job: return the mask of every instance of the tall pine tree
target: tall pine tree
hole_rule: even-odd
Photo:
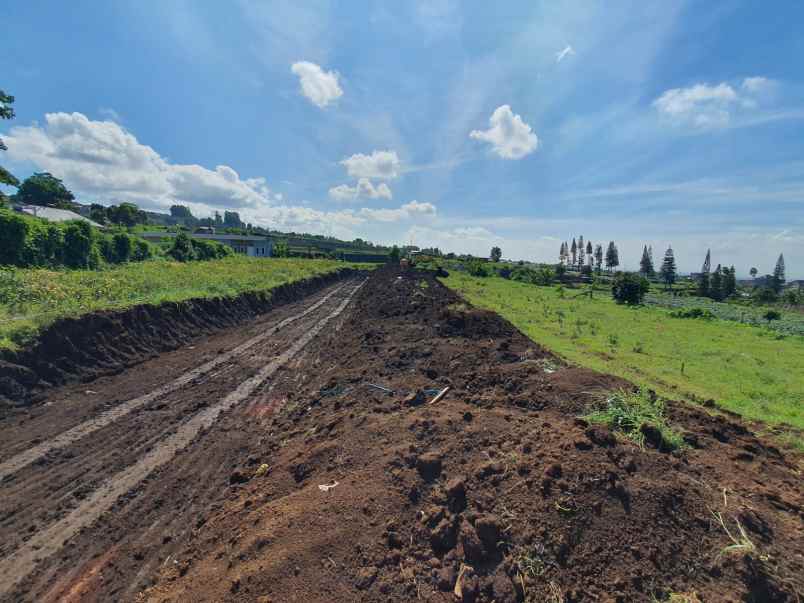
[[[591,267],[593,264],[593,247],[591,241],[588,241],[586,247],[587,264]]]
[[[672,289],[672,286],[676,279],[677,273],[676,264],[672,247],[668,247],[667,251],[666,251],[660,272],[662,279],[668,288]]]
[[[711,250],[708,249],[702,269],[698,279],[698,294],[702,296],[709,296],[711,263]]]
[[[577,246],[575,238],[573,238],[570,250],[571,252],[572,259],[572,263],[573,267],[576,263],[577,251]]]
[[[595,262],[597,274],[600,276],[603,259],[603,252],[602,245],[598,244],[595,249],[594,256],[595,254]]]
[[[640,261],[640,272],[646,277],[652,277],[654,274],[654,269],[652,259],[648,251],[647,244],[643,248],[643,252],[642,257]]]
[[[606,252],[605,261],[607,269],[610,272],[619,265],[618,252],[614,241],[610,241]]]
[[[724,268],[724,284],[723,282],[724,296],[727,298],[735,294],[737,286],[736,278],[736,274],[735,267],[731,266],[730,268]]]
[[[722,301],[724,298],[724,274],[723,276],[721,265],[718,265],[713,273],[712,272],[709,288],[709,296],[716,301]]]
[[[577,265],[579,269],[583,266],[584,262],[584,256],[585,250],[584,239],[581,235],[578,240],[578,254]]]
[[[772,280],[772,287],[777,294],[781,292],[786,281],[785,274],[785,264],[783,254],[780,254],[774,269]]]

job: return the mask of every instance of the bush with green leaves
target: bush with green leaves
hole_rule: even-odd
[[[61,223],[56,223],[7,210],[0,209],[0,265],[23,267],[43,267],[98,268],[103,262],[114,264],[149,259],[155,255],[154,248],[145,241],[123,231],[107,234],[91,226],[88,222],[79,220]]]
[[[485,277],[489,275],[486,268],[485,263],[479,260],[471,260],[467,265],[467,271],[470,275],[478,277]]]
[[[615,276],[612,283],[612,295],[615,301],[620,304],[637,305],[641,304],[645,294],[649,289],[649,282],[643,277],[636,273],[618,272]]]
[[[685,308],[671,312],[670,316],[676,318],[702,319],[711,320],[716,318],[715,314],[709,309],[697,307]]]

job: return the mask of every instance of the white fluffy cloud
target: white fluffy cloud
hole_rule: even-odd
[[[380,183],[376,186],[371,183],[367,178],[360,178],[355,186],[351,186],[344,184],[333,187],[329,189],[329,197],[337,201],[345,201],[347,202],[356,201],[362,198],[377,199],[384,198],[389,200],[393,198],[391,190],[386,183]]]
[[[161,157],[153,148],[139,143],[134,136],[118,124],[110,121],[94,121],[79,113],[51,113],[45,115],[45,125],[13,128],[7,139],[11,160],[29,162],[60,177],[72,188],[84,194],[112,201],[130,200],[151,208],[166,208],[177,202],[233,208],[259,208],[279,199],[269,189],[263,178],[243,179],[229,166],[221,165],[212,170],[193,164],[173,164]]]
[[[771,90],[774,84],[773,80],[762,77],[750,77],[744,79],[737,90],[731,84],[724,82],[714,86],[704,83],[684,88],[676,88],[667,90],[652,103],[661,117],[672,123],[700,128],[714,128],[728,126],[734,113],[740,109],[754,109],[758,106],[759,98]]]
[[[489,130],[473,130],[470,134],[470,138],[489,142],[496,154],[505,159],[520,159],[531,153],[537,149],[539,142],[538,138],[529,125],[523,121],[519,114],[513,114],[510,105],[502,105],[495,110],[489,120],[490,126]]]
[[[322,109],[343,95],[343,91],[339,85],[338,74],[333,71],[325,71],[317,64],[305,61],[298,61],[291,66],[291,71],[300,78],[300,92],[315,105]]]
[[[427,202],[419,202],[415,200],[394,209],[384,209],[362,208],[357,215],[371,220],[383,222],[396,222],[406,220],[421,218],[431,218],[435,216],[437,212],[436,206]]]
[[[345,238],[387,236],[389,223],[410,224],[423,223],[436,216],[436,206],[430,203],[413,201],[391,209],[353,208],[331,211],[283,203],[282,196],[273,192],[264,178],[243,178],[231,167],[221,164],[213,170],[194,164],[175,164],[162,157],[151,147],[140,143],[135,136],[118,124],[108,121],[94,121],[79,113],[54,113],[45,115],[44,125],[12,128],[6,139],[10,158],[16,162],[31,162],[37,169],[49,171],[63,179],[81,202],[98,201],[107,204],[130,200],[147,209],[166,211],[174,203],[187,204],[197,216],[209,216],[214,210],[228,209],[238,211],[244,221],[287,231],[325,233]],[[366,196],[391,199],[391,191],[383,182],[376,186],[361,179],[354,188]]]
[[[340,163],[345,166],[349,175],[355,178],[394,179],[399,176],[400,166],[400,161],[395,151],[385,150],[380,151],[376,150],[369,155],[361,154],[355,154],[347,158],[343,159]]]

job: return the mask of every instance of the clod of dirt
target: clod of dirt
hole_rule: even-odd
[[[373,566],[369,566],[359,569],[355,584],[358,589],[363,590],[368,589],[372,584],[376,578],[378,569]]]
[[[229,481],[230,485],[242,484],[249,481],[249,476],[243,472],[239,470],[235,470],[231,475],[230,473]]]
[[[471,562],[478,562],[482,561],[485,555],[483,546],[474,527],[469,522],[463,522],[460,528],[459,539],[463,549],[464,557]]]
[[[436,479],[440,476],[442,468],[442,457],[440,453],[434,452],[429,452],[418,457],[416,463],[416,467],[419,473],[425,481],[432,481]]]
[[[479,517],[475,523],[475,529],[487,552],[491,553],[497,550],[497,544],[501,539],[502,526],[498,518],[490,513]]]
[[[465,482],[463,478],[457,477],[447,482],[446,487],[446,492],[449,509],[454,513],[460,513],[465,509],[467,504]]]
[[[443,518],[430,533],[430,543],[434,551],[439,552],[444,552],[453,548],[456,544],[456,527],[453,521],[448,518]]]
[[[602,447],[612,447],[616,446],[617,442],[616,438],[610,430],[601,426],[591,426],[585,432],[586,436],[595,444]]]

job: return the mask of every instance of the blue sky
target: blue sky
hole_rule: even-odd
[[[556,261],[560,242],[581,235],[595,243],[616,240],[625,268],[636,268],[643,244],[652,244],[657,259],[672,244],[681,270],[697,270],[710,246],[714,263],[734,264],[741,276],[752,266],[769,273],[779,253],[785,253],[789,277],[804,277],[804,36],[800,35],[804,4],[792,2],[563,2],[192,2],[103,3],[14,2],[4,10],[4,52],[0,56],[1,88],[16,96],[16,120],[0,124],[8,149],[0,160],[20,178],[42,169],[61,177],[82,201],[115,203],[126,199],[163,212],[173,202],[187,203],[201,217],[216,209],[237,209],[246,220],[269,226],[483,254],[500,244],[506,257]]]

